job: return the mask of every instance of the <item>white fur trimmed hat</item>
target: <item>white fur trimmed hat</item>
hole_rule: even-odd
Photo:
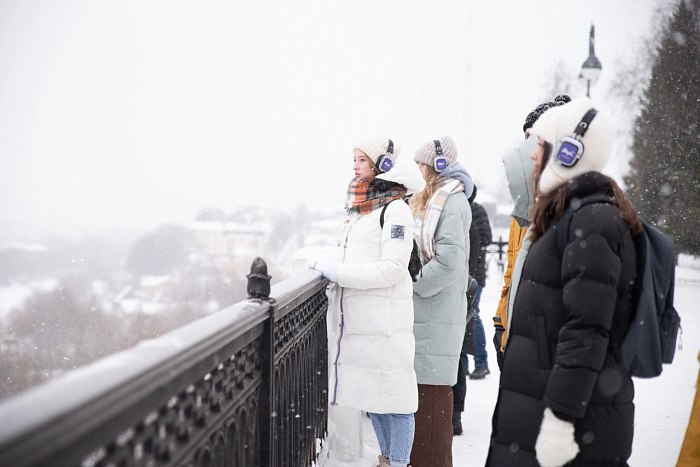
[[[588,110],[595,107],[589,98],[584,97],[575,99],[563,105],[549,109],[537,120],[532,128],[531,132],[554,146],[553,150],[541,175],[538,188],[544,193],[550,192],[566,182],[588,171],[602,171],[609,159],[614,143],[614,123],[611,117],[604,111],[598,110],[588,126],[584,135],[578,138],[583,147],[582,157],[569,166],[558,161],[557,156],[562,138],[573,135],[575,130]]]
[[[387,155],[391,149],[393,155],[389,156],[394,165],[401,151],[401,147],[388,137],[373,136],[360,141],[355,145],[354,149],[358,149],[365,153],[380,170],[383,169],[378,165],[379,159],[382,155]],[[388,170],[383,170],[384,172],[388,172]]]

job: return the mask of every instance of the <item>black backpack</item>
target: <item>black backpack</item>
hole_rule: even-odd
[[[662,371],[662,363],[672,363],[675,353],[678,334],[680,327],[680,318],[673,304],[675,279],[675,249],[673,241],[665,234],[642,220],[643,232],[633,237],[637,256],[637,274],[633,320],[623,342],[616,348],[631,376],[646,378],[658,376]],[[613,199],[606,195],[593,195],[582,199],[577,207],[568,208],[557,225],[557,240],[559,251],[563,252],[568,238],[571,219],[575,211],[588,204],[601,203],[614,204]]]
[[[408,270],[413,282],[416,282],[419,275],[422,269],[422,264],[420,259],[419,248],[414,238],[413,240],[413,246],[408,266]],[[387,208],[390,203],[396,200],[392,200],[384,206],[380,214],[380,228],[384,229],[383,228],[384,224],[384,215]]]

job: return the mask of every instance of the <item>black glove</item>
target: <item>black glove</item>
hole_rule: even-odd
[[[502,371],[503,362],[504,358],[504,354],[501,350],[502,337],[505,331],[504,327],[499,325],[495,325],[495,331],[493,339],[494,346],[495,346],[497,361],[498,366]]]

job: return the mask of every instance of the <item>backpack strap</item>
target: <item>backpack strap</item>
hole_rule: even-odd
[[[384,229],[383,228],[384,224],[384,218],[385,212],[388,207],[392,202],[397,200],[398,198],[390,201],[383,207],[381,212],[380,215],[380,228]]]
[[[560,254],[563,252],[568,240],[570,223],[574,214],[583,207],[590,204],[614,204],[614,201],[612,197],[605,194],[599,193],[585,197],[581,199],[572,201],[569,206],[564,212],[562,216],[556,225],[557,243]]]

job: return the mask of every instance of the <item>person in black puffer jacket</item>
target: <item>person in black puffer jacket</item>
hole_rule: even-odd
[[[631,452],[634,416],[634,384],[616,350],[627,332],[633,311],[633,287],[636,277],[636,256],[633,237],[641,232],[640,222],[631,204],[614,180],[600,173],[611,153],[614,131],[611,119],[602,111],[597,111],[589,99],[581,98],[546,112],[531,130],[540,139],[532,155],[537,192],[529,234],[533,242],[522,269],[520,284],[516,294],[493,423],[487,466],[626,466]],[[566,245],[560,252],[555,225],[567,208],[587,196],[600,193],[613,197],[614,203],[590,204],[582,207],[572,216]],[[571,150],[574,143],[560,144],[567,135],[579,140],[583,148],[580,158]],[[584,135],[573,135],[575,129]]]
[[[487,212],[483,206],[476,202],[471,202],[473,221],[478,230],[479,246],[477,255],[474,255],[474,262],[472,265],[472,256],[470,256],[470,273],[477,281],[480,286],[484,289],[487,275],[486,266],[486,250],[492,239],[492,233]]]
[[[488,363],[488,354],[486,348],[486,338],[484,328],[480,316],[480,310],[479,306],[481,294],[485,286],[486,276],[486,249],[491,242],[492,236],[488,215],[485,209],[481,205],[474,201],[471,202],[472,215],[472,224],[478,231],[478,247],[475,253],[470,254],[469,266],[470,274],[477,280],[478,286],[474,301],[474,312],[473,323],[471,327],[473,330],[473,348],[474,362],[475,370],[469,374],[470,379],[475,380],[483,379],[486,375],[490,374]],[[476,195],[476,186],[473,194]]]
[[[474,301],[479,285],[472,275],[476,267],[476,259],[479,253],[479,229],[473,219],[469,229],[469,272],[467,282],[467,325],[464,329],[464,337],[462,341],[462,349],[459,353],[459,365],[457,365],[457,382],[451,387],[454,395],[452,407],[452,435],[459,436],[463,433],[462,424],[462,412],[464,412],[464,401],[467,396],[467,376],[469,376],[469,354],[474,355]],[[474,190],[468,200],[473,217],[474,214],[474,198],[476,194],[476,184]]]

